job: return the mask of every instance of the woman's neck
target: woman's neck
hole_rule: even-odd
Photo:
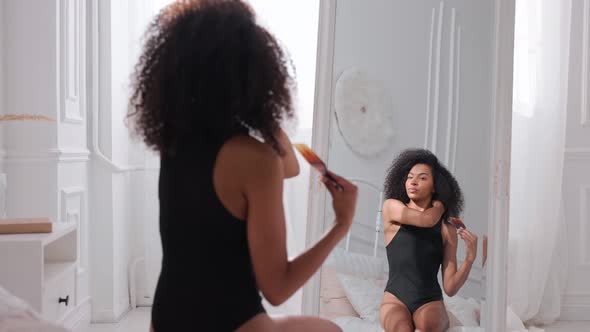
[[[423,211],[431,207],[432,205],[432,199],[425,199],[427,200],[418,201],[410,200],[410,201],[407,206],[413,209]]]

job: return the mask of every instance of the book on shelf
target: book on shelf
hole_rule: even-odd
[[[22,218],[0,219],[0,234],[13,234],[36,233],[52,233],[52,224],[49,218],[42,218]]]

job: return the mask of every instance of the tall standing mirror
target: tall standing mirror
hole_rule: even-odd
[[[417,252],[401,247],[424,246],[423,241],[392,245],[417,235],[387,216],[387,201],[392,199],[392,177],[403,175],[406,190],[410,190],[407,170],[392,170],[394,161],[406,149],[428,150],[457,182],[464,199],[463,211],[446,217],[460,217],[471,234],[477,237],[476,257],[472,264],[463,264],[474,251],[462,235],[455,236],[456,249],[446,247],[452,242],[442,233],[457,232],[448,222],[440,222],[438,232],[443,239],[434,255],[443,261],[436,277],[451,328],[495,326],[485,322],[489,310],[487,302],[498,308],[505,299],[500,293],[488,302],[489,265],[500,263],[504,256],[498,255],[492,263],[488,262],[488,239],[506,236],[500,227],[506,225],[506,168],[509,158],[509,137],[502,137],[502,133],[510,130],[510,112],[512,49],[510,45],[513,28],[513,6],[491,1],[365,1],[325,1],[321,5],[319,49],[313,146],[327,160],[328,168],[352,180],[360,188],[356,216],[348,235],[326,261],[318,278],[307,287],[303,301],[310,312],[335,321],[346,331],[378,331],[382,328],[384,295],[397,282],[397,289],[410,289],[410,295],[397,294],[412,316],[425,301],[418,299],[412,304],[412,295],[420,283],[406,275],[406,284],[389,269],[392,261],[410,262]],[[330,198],[316,188],[310,196],[310,238],[316,237],[335,221]],[[443,269],[456,258],[456,270],[467,269],[460,282],[454,283],[443,277]],[[406,156],[404,162],[418,162],[416,158]],[[415,265],[424,264],[424,256],[419,256]],[[503,287],[502,283],[495,282],[493,287]],[[389,229],[392,221],[396,232]]]

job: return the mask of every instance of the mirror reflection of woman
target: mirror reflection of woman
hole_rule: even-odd
[[[386,332],[427,331],[445,331],[449,326],[449,319],[443,302],[442,291],[437,278],[439,267],[442,271],[442,288],[448,296],[454,296],[465,283],[476,257],[477,245],[477,236],[463,228],[457,229],[449,223],[450,217],[458,217],[463,208],[463,195],[455,178],[438,160],[430,151],[417,149],[403,151],[394,161],[388,172],[384,186],[386,199],[383,205],[383,217],[387,256],[389,263],[389,279],[382,300],[380,311],[380,321]],[[459,237],[466,243],[466,257],[459,267],[456,255]]]
[[[289,61],[273,36],[256,22],[254,13],[243,0],[187,0],[173,2],[161,12],[150,25],[144,50],[138,65],[132,101],[136,128],[147,145],[160,153],[161,163],[159,182],[160,225],[163,253],[162,268],[156,289],[152,311],[152,332],[201,331],[275,332],[280,331],[333,332],[342,331],[335,323],[315,317],[270,317],[262,304],[261,294],[273,305],[281,305],[314,275],[331,251],[347,233],[355,212],[357,189],[355,185],[332,173],[343,190],[337,190],[334,183],[321,179],[332,196],[336,220],[319,241],[299,256],[291,258],[287,256],[285,216],[283,206],[283,180],[298,175],[299,167],[291,143],[281,128],[283,121],[294,116],[291,93],[292,79],[287,68]]]

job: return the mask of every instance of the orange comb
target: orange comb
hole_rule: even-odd
[[[454,227],[458,229],[461,228],[466,229],[466,227],[464,223],[459,218],[451,217],[449,220],[449,221]]]
[[[327,168],[325,164],[310,147],[305,144],[292,144],[301,154],[308,162],[310,165],[318,171],[329,180],[335,184],[337,190],[342,191],[343,189],[342,185],[340,185],[334,177],[330,175]]]

